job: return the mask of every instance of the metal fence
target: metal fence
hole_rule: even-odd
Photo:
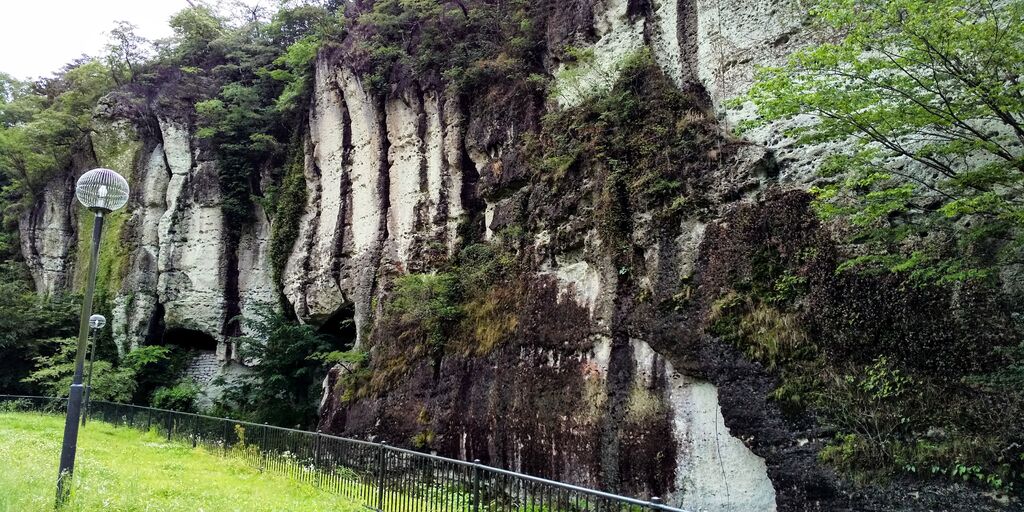
[[[456,460],[376,443],[242,421],[104,401],[92,401],[88,413],[91,420],[99,419],[114,425],[155,432],[170,441],[189,443],[226,456],[240,457],[252,466],[281,473],[351,499],[380,512],[468,511],[473,512],[637,512],[652,511],[685,512],[666,505],[657,498],[645,501],[612,494],[491,467],[479,463]],[[59,413],[65,413],[67,398],[0,395],[0,411],[20,410]]]

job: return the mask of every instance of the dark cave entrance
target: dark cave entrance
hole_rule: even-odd
[[[142,346],[162,346],[169,349],[168,357],[147,365],[137,377],[137,387],[133,397],[134,403],[149,404],[153,393],[157,388],[174,386],[184,378],[192,378],[202,384],[208,383],[218,371],[220,364],[216,355],[218,343],[214,336],[199,330],[180,327],[167,327],[165,319],[165,309],[162,304],[156,304],[150,319]]]
[[[355,344],[357,332],[356,327],[354,305],[347,304],[334,313],[319,327],[318,332],[328,340],[332,348],[336,350],[350,350]]]
[[[217,346],[217,340],[212,336],[202,331],[177,327],[166,329],[164,334],[162,344],[166,346],[173,346],[180,347],[186,350],[204,352],[216,352]]]

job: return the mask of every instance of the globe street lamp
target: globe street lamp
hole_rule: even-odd
[[[81,422],[82,426],[86,426],[86,421],[89,414],[90,407],[91,381],[93,377],[93,366],[95,358],[96,347],[98,343],[98,332],[105,326],[106,322],[105,317],[99,314],[90,315],[89,323],[92,333],[91,337],[92,341],[89,358],[89,362],[88,375],[84,392],[84,399],[83,412],[81,416]]]
[[[89,318],[92,312],[97,270],[97,260],[104,215],[121,208],[128,202],[129,188],[127,181],[117,173],[108,169],[99,168],[88,171],[80,177],[76,184],[76,196],[81,203],[95,215],[92,237],[86,288],[81,311],[79,335],[73,379],[70,389],[57,486],[57,507],[61,506],[69,495],[76,454],[79,423],[83,394],[83,370],[87,340],[90,327]]]

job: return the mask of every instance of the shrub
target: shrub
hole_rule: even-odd
[[[21,264],[10,262],[0,263],[0,389],[7,393],[26,394],[37,394],[41,392],[35,381],[25,381],[35,367],[36,359],[51,355],[58,347],[49,340],[71,337],[77,334],[79,306],[77,300],[71,296],[58,295],[51,297],[40,297],[32,288],[31,280],[26,269]]]
[[[461,313],[458,302],[459,294],[457,277],[449,273],[439,273],[437,274],[409,274],[396,279],[393,297],[388,307],[393,314],[397,314],[400,322],[407,325],[419,326],[426,334],[426,342],[433,348],[439,348],[446,341],[447,329]]]
[[[1024,447],[1020,444],[1021,434],[1016,426],[1024,417],[1019,397],[946,387],[930,379],[908,375],[883,356],[871,363],[825,385],[816,406],[824,423],[838,432],[835,439],[820,454],[821,458],[861,480],[869,480],[907,473],[925,477],[961,478],[966,474],[972,481],[998,489],[1011,489],[1019,485],[1024,473]]]
[[[763,363],[768,367],[773,369],[790,361],[804,359],[815,351],[808,336],[795,313],[785,311],[767,301],[763,302],[749,297],[743,297],[733,291],[714,302],[708,317],[711,332],[737,345],[749,358]]]
[[[170,410],[185,412],[197,412],[197,400],[200,395],[200,389],[197,383],[191,379],[183,379],[173,386],[157,388],[153,393],[151,403],[153,407]]]

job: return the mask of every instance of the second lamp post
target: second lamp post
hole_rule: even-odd
[[[89,359],[88,375],[84,391],[84,403],[81,418],[81,425],[85,426],[89,412],[90,404],[91,384],[93,377],[93,368],[95,360],[96,350],[99,339],[99,331],[106,325],[106,320],[104,316],[98,314],[90,315],[89,322],[92,333],[91,340],[92,338]]]

